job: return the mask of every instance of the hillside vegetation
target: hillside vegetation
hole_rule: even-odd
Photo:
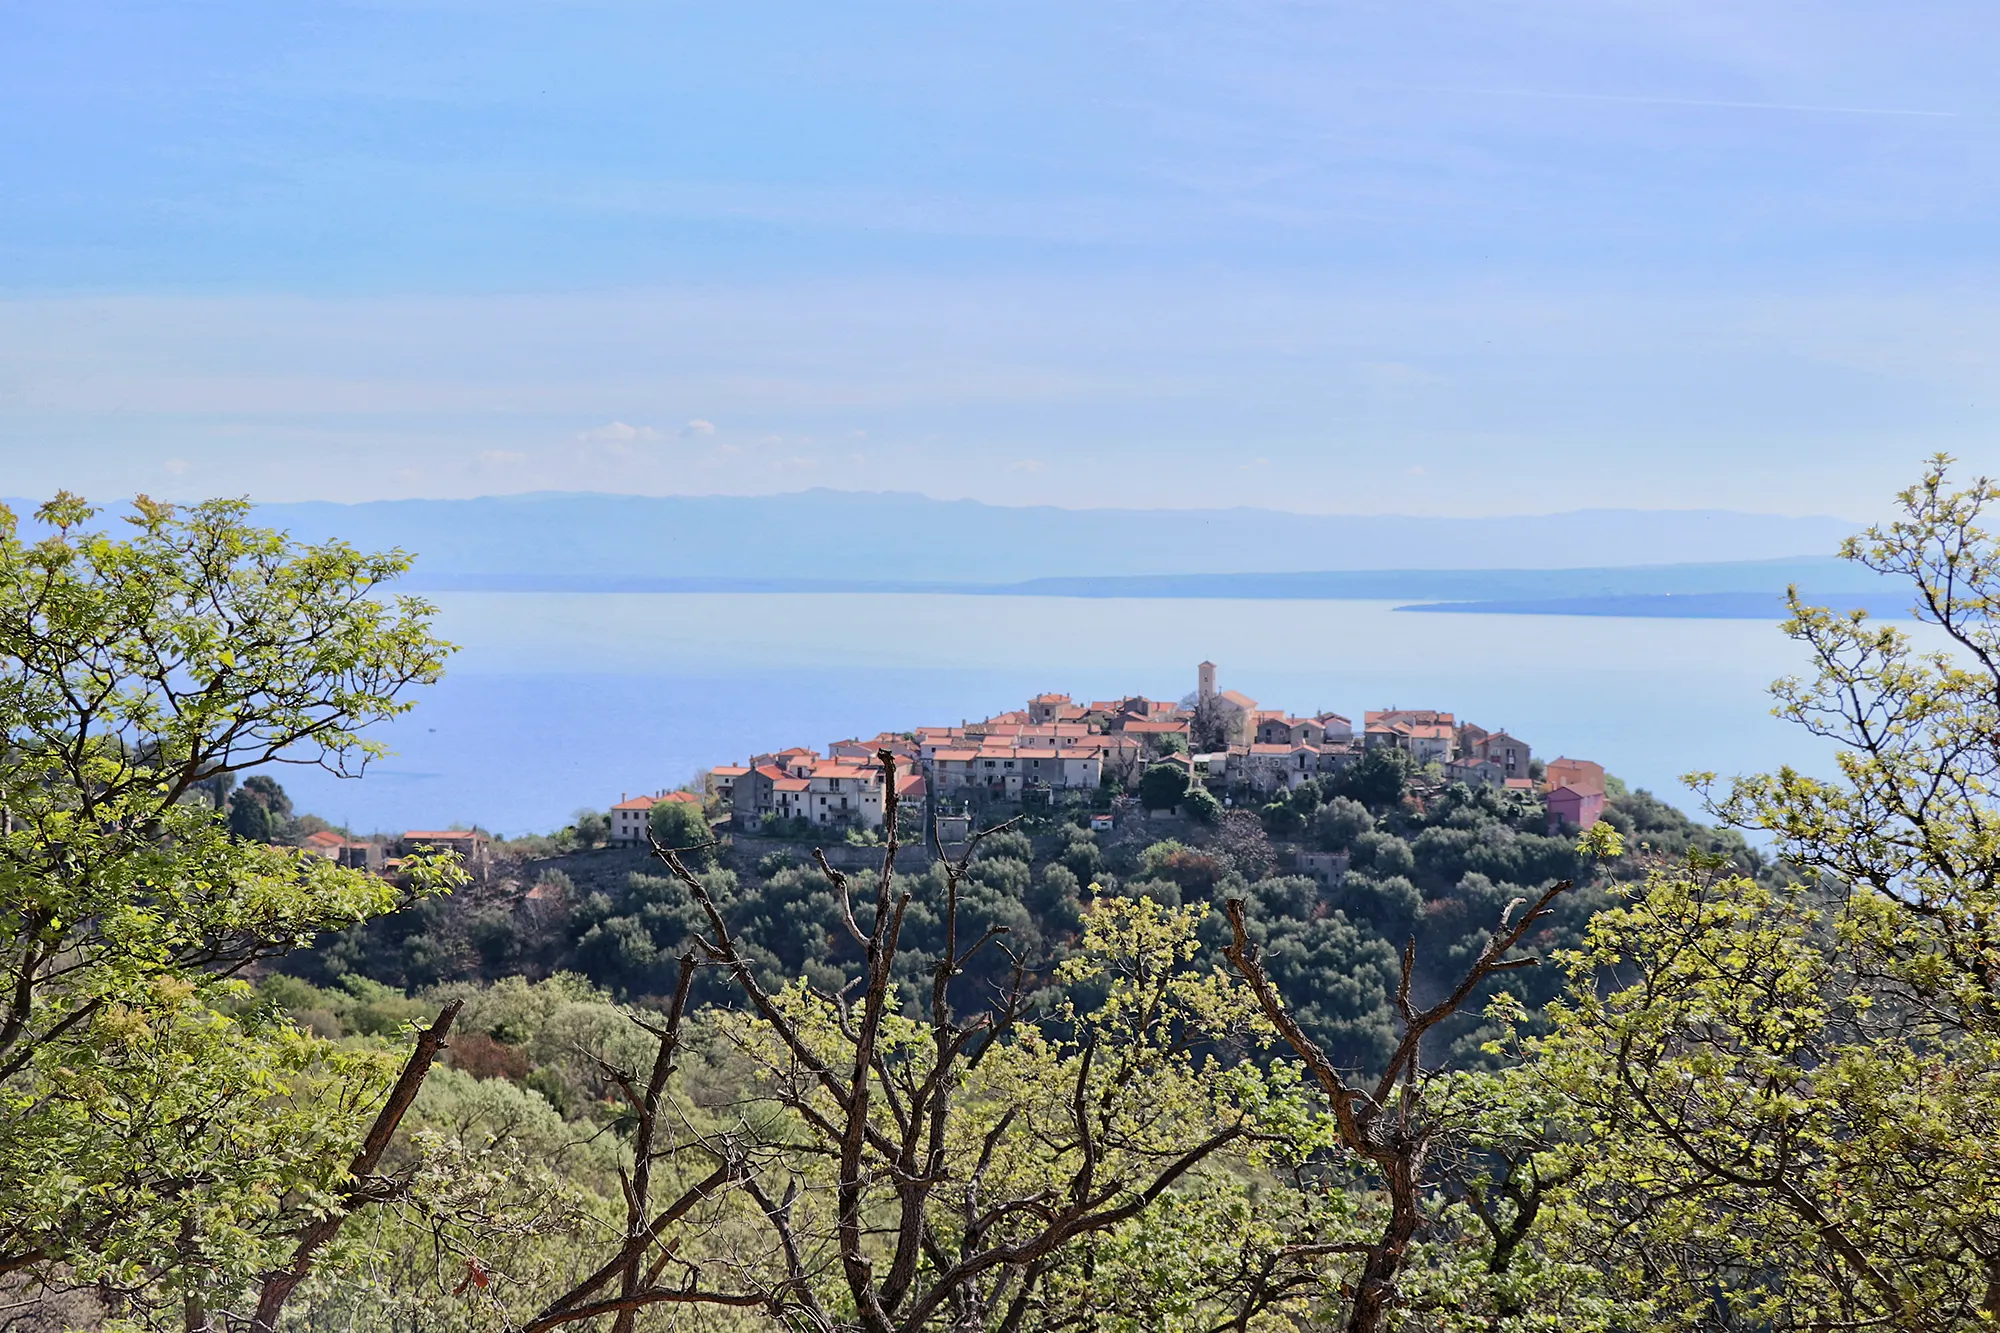
[[[1044,988],[1077,949],[1088,904],[1100,895],[1205,906],[1201,939],[1215,950],[1226,940],[1222,903],[1242,898],[1277,981],[1312,1035],[1345,1067],[1376,1070],[1394,1045],[1393,999],[1404,945],[1416,941],[1415,993],[1424,998],[1450,987],[1513,900],[1534,898],[1557,881],[1578,883],[1528,945],[1543,957],[1576,946],[1611,885],[1643,878],[1647,865],[1697,851],[1724,856],[1744,874],[1776,883],[1785,878],[1735,832],[1702,826],[1644,791],[1613,796],[1604,818],[1637,854],[1599,872],[1569,837],[1549,835],[1541,805],[1532,795],[1454,785],[1421,802],[1396,782],[1373,791],[1371,803],[1335,795],[1311,780],[1259,814],[1233,812],[1214,828],[1193,820],[1137,816],[1111,835],[1092,834],[1085,817],[1030,816],[977,846],[962,901],[963,929],[1005,928],[1009,951]],[[285,965],[324,986],[352,977],[414,991],[456,978],[578,975],[620,1000],[646,1002],[671,993],[679,955],[702,926],[698,909],[649,854],[636,849],[608,848],[507,863],[490,881],[338,934]],[[703,877],[768,988],[798,979],[828,987],[860,961],[808,844],[742,838]],[[904,938],[913,955],[902,985],[912,1002],[924,983],[917,960],[937,951],[943,867],[934,864],[896,878],[914,900]],[[1351,868],[1331,886],[1283,869],[1300,849],[1346,851]],[[1553,968],[1517,972],[1496,981],[1537,1012],[1562,986]],[[1453,1064],[1481,1064],[1479,1025],[1469,1013],[1446,1030]],[[1009,964],[997,953],[966,974],[975,994],[999,995]],[[719,998],[727,982],[708,977],[700,994]],[[904,865],[929,859],[920,847],[906,851]]]
[[[1793,599],[1786,627],[1814,668],[1774,687],[1779,713],[1840,746],[1838,773],[1695,779],[1719,831],[1620,789],[1596,825],[1561,838],[1519,794],[1441,784],[1378,749],[1253,811],[1188,800],[1191,818],[1128,814],[1106,834],[1050,812],[971,836],[949,856],[844,844],[829,867],[782,838],[584,850],[578,829],[469,861],[416,850],[383,876],[326,857],[270,771],[280,761],[354,772],[374,753],[364,732],[445,667],[426,604],[385,592],[408,562],[254,528],[234,501],[181,510],[142,499],[125,532],[105,532],[75,496],[43,505],[33,541],[0,509],[0,1316],[22,1333],[271,1333],[393,1327],[419,1333],[778,1329],[831,1333],[1309,1333],[1824,1333],[1835,1328],[1960,1333],[2000,1321],[2000,748],[2000,543],[1981,526],[2000,484],[1951,489],[1942,458],[1846,556],[1904,581],[1947,652],[1923,652],[1904,630]]]

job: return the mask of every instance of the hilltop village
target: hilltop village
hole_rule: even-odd
[[[1550,833],[1591,828],[1604,813],[1608,780],[1600,763],[1576,758],[1537,759],[1528,740],[1429,708],[1389,708],[1365,712],[1359,730],[1343,713],[1272,710],[1238,691],[1218,689],[1216,664],[1199,663],[1195,691],[1179,702],[1136,696],[1086,702],[1049,692],[987,719],[832,741],[823,752],[802,745],[749,756],[743,764],[715,766],[678,790],[622,795],[606,812],[603,841],[615,846],[643,846],[663,804],[691,806],[714,832],[765,838],[877,842],[888,812],[880,752],[895,756],[898,808],[906,840],[918,841],[936,818],[947,842],[975,821],[995,821],[1023,811],[1087,812],[1093,829],[1110,832],[1124,820],[1265,807],[1316,780],[1328,785],[1375,750],[1394,750],[1407,760],[1407,788],[1419,801],[1456,783],[1519,794],[1540,803]],[[359,867],[394,874],[403,854],[423,846],[456,851],[473,870],[485,869],[494,839],[483,829],[454,828],[363,839],[325,828],[299,839],[309,851]]]
[[[1433,787],[1458,783],[1532,793],[1545,801],[1551,831],[1593,826],[1605,807],[1605,771],[1597,762],[1579,759],[1536,760],[1528,740],[1432,709],[1394,708],[1366,712],[1358,732],[1349,717],[1328,710],[1304,715],[1266,708],[1238,691],[1217,689],[1217,666],[1202,662],[1194,694],[1179,703],[1138,696],[1082,703],[1065,694],[1040,694],[1019,708],[978,721],[833,741],[824,753],[802,746],[750,756],[745,763],[709,769],[697,789],[624,797],[610,808],[612,842],[643,843],[655,804],[698,801],[736,833],[880,830],[886,817],[881,751],[897,756],[897,800],[907,816],[972,817],[1003,807],[1034,809],[1089,806],[1105,821],[1133,807],[1174,808],[1146,797],[1176,788],[1146,775],[1162,765],[1184,770],[1181,792],[1206,791],[1221,807],[1262,805],[1316,778],[1333,778],[1377,748],[1397,749]]]

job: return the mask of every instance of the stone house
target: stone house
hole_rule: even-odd
[[[1301,850],[1293,860],[1296,873],[1310,877],[1323,888],[1332,888],[1340,883],[1349,869],[1350,853],[1346,851]]]
[[[1420,764],[1445,761],[1453,757],[1456,747],[1456,734],[1450,715],[1414,710],[1368,714],[1364,729],[1364,745],[1370,749],[1385,746],[1401,749]]]
[[[1445,763],[1444,768],[1447,781],[1464,783],[1470,786],[1504,787],[1508,776],[1503,766],[1476,756],[1463,754]]]
[[[738,827],[754,832],[760,827],[763,820],[778,815],[777,784],[782,781],[791,781],[784,769],[775,764],[762,764],[751,768],[733,783],[731,807],[733,823]]]
[[[1501,769],[1503,778],[1528,778],[1532,754],[1528,743],[1503,730],[1482,734],[1463,754]]]
[[[1047,724],[1057,722],[1059,714],[1072,708],[1072,699],[1066,694],[1046,693],[1029,700],[1027,712],[1032,723]],[[1081,709],[1076,714],[1081,717]]]
[[[1319,751],[1310,745],[1254,744],[1230,747],[1226,779],[1230,786],[1268,795],[1280,790],[1292,790],[1319,772]]]
[[[406,831],[400,838],[398,848],[399,854],[405,856],[425,848],[441,851],[449,850],[457,853],[466,867],[481,873],[487,868],[490,836],[481,830]]]

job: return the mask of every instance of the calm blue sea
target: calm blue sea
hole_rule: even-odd
[[[396,752],[356,781],[301,768],[279,775],[299,807],[363,832],[472,823],[509,835],[559,828],[577,811],[682,782],[696,770],[770,748],[986,716],[1046,690],[1102,698],[1137,692],[1174,699],[1192,690],[1198,660],[1217,661],[1223,682],[1270,707],[1360,713],[1385,706],[1434,707],[1525,737],[1538,755],[1594,758],[1628,781],[1692,809],[1679,775],[1698,768],[1734,774],[1789,764],[1823,770],[1827,750],[1769,713],[1768,683],[1805,665],[1777,628],[1757,621],[1398,613],[1385,601],[1102,600],[898,595],[462,593],[436,595],[442,633],[462,646],[442,684],[424,693],[415,712],[378,732]]]

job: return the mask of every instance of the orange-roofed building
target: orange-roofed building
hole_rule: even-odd
[[[943,792],[974,785],[979,753],[978,749],[958,745],[936,748],[929,756],[927,773],[933,778],[935,790]]]
[[[873,766],[831,762],[814,765],[807,777],[803,809],[804,817],[815,825],[880,828],[884,820],[883,780],[881,770]]]
[[[610,842],[615,845],[639,845],[645,843],[650,811],[660,798],[652,795],[642,795],[635,797],[624,797],[609,810],[611,828]]]
[[[330,830],[321,830],[308,835],[302,841],[302,846],[307,850],[326,859],[338,861],[347,843],[345,836]]]
[[[1066,694],[1045,693],[1030,700],[1027,707],[1028,720],[1033,723],[1045,723],[1054,721],[1057,712],[1071,705],[1071,697]]]
[[[708,771],[707,784],[710,795],[724,804],[732,802],[734,783],[750,771],[746,766],[732,766],[713,767]]]
[[[821,757],[818,752],[805,747],[791,747],[780,751],[752,756],[750,764],[753,769],[772,764],[781,769],[788,776],[803,776]]]
[[[1389,723],[1405,723],[1432,726],[1454,727],[1455,719],[1452,713],[1428,709],[1391,709],[1368,711],[1364,713],[1364,724],[1371,726],[1378,722]]]
[[[1314,714],[1315,718],[1322,726],[1328,736],[1351,739],[1353,732],[1352,722],[1347,716],[1329,711]]]
[[[1564,785],[1582,792],[1594,792],[1601,795],[1607,791],[1604,766],[1591,761],[1560,757],[1546,764],[1544,780],[1550,791]]]

